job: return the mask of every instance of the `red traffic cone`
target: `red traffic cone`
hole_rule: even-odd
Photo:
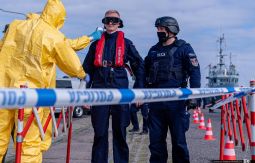
[[[197,127],[202,130],[206,130],[204,119],[204,115],[205,114],[201,113],[200,122],[199,126]]]
[[[231,141],[227,135],[227,141],[225,145],[224,151],[223,160],[236,160],[236,158],[234,146],[234,142],[232,140]]]
[[[213,137],[212,127],[210,118],[209,117],[208,122],[206,130],[206,133],[204,137],[204,140],[206,140],[210,141],[215,140],[215,137]]]
[[[197,111],[195,114],[195,117],[193,121],[194,124],[198,124],[199,123],[199,119]]]

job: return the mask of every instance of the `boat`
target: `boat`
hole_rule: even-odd
[[[223,46],[222,46],[225,40],[224,35],[224,33],[219,39],[220,48],[219,51],[219,55],[217,55],[219,59],[217,64],[213,66],[211,64],[207,67],[209,67],[209,72],[207,77],[205,78],[208,79],[207,87],[211,88],[224,87],[236,87],[240,85],[238,85],[239,79],[239,74],[236,69],[236,67],[232,62],[232,54],[230,54],[230,62],[229,66],[226,65],[224,59],[225,56],[228,56],[225,54],[223,54]]]
[[[224,34],[221,35],[218,41],[219,43],[219,54],[216,56],[220,59],[218,59],[218,63],[215,65],[211,65],[213,64],[208,65],[209,69],[208,76],[206,76],[206,78],[208,81],[209,82],[205,85],[210,88],[229,87],[237,87],[239,86],[238,81],[239,83],[239,74],[237,70],[236,71],[236,66],[233,64],[232,59],[232,55],[230,52],[230,62],[228,67],[225,62],[224,57],[227,56],[223,50],[223,43],[225,43],[225,39]],[[219,95],[218,97],[204,98],[203,100],[203,104],[204,108],[210,107],[209,108],[210,113],[214,111],[210,109],[211,105],[212,106],[216,103],[221,100],[221,97]]]

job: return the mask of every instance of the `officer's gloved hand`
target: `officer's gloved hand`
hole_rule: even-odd
[[[186,104],[187,106],[187,110],[194,109],[196,109],[198,105],[197,104],[197,100],[195,99],[189,99],[191,100],[187,100]]]
[[[91,41],[95,41],[100,39],[102,34],[103,34],[103,28],[99,27],[97,27],[96,30],[97,31],[95,31],[91,34],[89,36],[91,40]]]

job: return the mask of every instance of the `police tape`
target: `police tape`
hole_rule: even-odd
[[[94,105],[104,105],[121,104],[125,104],[137,102],[151,102],[170,101],[190,99],[210,97],[215,96],[219,96],[224,94],[246,92],[255,92],[254,88],[246,87],[228,87],[224,88],[201,88],[187,89],[183,88],[179,89],[117,89],[83,89],[85,90],[77,89],[14,89],[10,89],[4,88],[0,89],[0,108],[19,108],[51,106],[60,107],[71,106]]]
[[[211,107],[210,109],[213,109],[211,110],[219,108],[221,106],[229,103],[235,101],[235,100],[247,95],[252,92],[250,91],[245,91],[237,93],[236,93],[223,100],[222,100]]]

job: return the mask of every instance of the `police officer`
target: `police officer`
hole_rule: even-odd
[[[155,24],[159,41],[156,45],[152,46],[145,59],[146,83],[148,88],[186,88],[189,80],[190,88],[196,88],[200,87],[200,81],[201,77],[199,64],[195,53],[190,44],[176,37],[179,32],[179,26],[175,18],[166,16],[165,17],[161,17],[156,20]],[[166,163],[168,158],[167,144],[166,140],[168,129],[169,127],[172,141],[172,159],[174,163],[184,163],[189,162],[189,153],[186,141],[185,133],[189,127],[189,114],[186,110],[185,103],[184,101],[171,101],[167,102],[150,103],[149,118],[149,131],[150,143],[149,148],[151,153],[150,160],[151,163]]]
[[[93,88],[128,88],[129,84],[126,68],[128,62],[136,78],[134,88],[141,88],[144,84],[144,63],[132,42],[124,37],[124,33],[117,29],[123,27],[123,23],[117,10],[110,10],[105,13],[105,17],[101,20],[106,30],[99,41],[92,43],[83,64],[83,68],[91,77],[91,82],[86,86]],[[114,163],[128,163],[129,155],[129,150],[126,141],[126,129],[130,122],[129,105],[117,105],[93,106],[91,110],[91,118],[94,131],[94,140],[92,150],[92,163],[108,163],[108,139],[109,117],[111,114],[112,118],[113,150]]]

